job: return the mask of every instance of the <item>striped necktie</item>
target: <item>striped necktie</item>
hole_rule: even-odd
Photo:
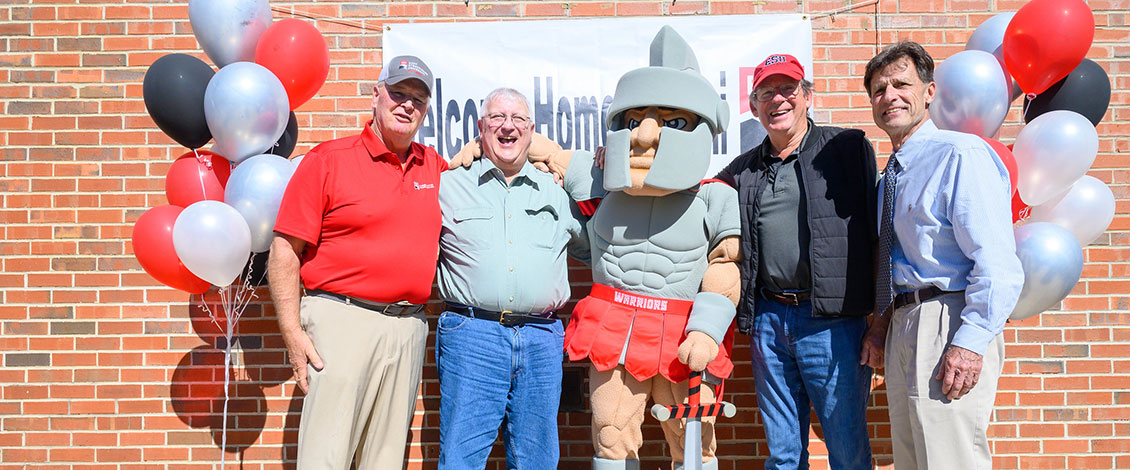
[[[876,282],[876,303],[882,315],[890,306],[893,299],[892,268],[891,250],[896,238],[893,229],[893,219],[895,192],[897,184],[898,173],[902,168],[893,154],[889,159],[884,171],[883,180],[884,189],[883,194],[883,205],[881,217],[879,237],[879,264]]]

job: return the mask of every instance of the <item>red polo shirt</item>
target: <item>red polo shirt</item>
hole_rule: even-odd
[[[306,244],[300,272],[303,284],[308,289],[319,289],[378,302],[410,301],[421,305],[429,299],[436,268],[441,218],[438,197],[440,175],[448,165],[432,148],[412,142],[406,167],[402,169],[398,159],[367,124],[360,134],[325,142],[308,152],[293,175],[284,194],[276,221],[275,231],[304,240]]]

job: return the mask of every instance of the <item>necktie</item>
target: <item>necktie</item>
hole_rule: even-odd
[[[884,171],[883,182],[884,187],[883,196],[883,203],[880,226],[879,241],[879,263],[876,284],[876,303],[879,313],[883,314],[891,304],[893,297],[891,248],[894,242],[893,219],[895,192],[897,184],[897,174],[901,168],[896,158],[893,154],[889,159]]]

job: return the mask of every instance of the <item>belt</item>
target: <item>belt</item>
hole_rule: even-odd
[[[894,296],[891,308],[892,312],[903,306],[914,303],[920,303],[933,298],[950,293],[962,292],[964,291],[945,291],[935,286],[931,286],[917,290],[901,293]]]
[[[399,316],[416,314],[424,310],[425,305],[419,304],[413,304],[406,301],[401,301],[394,303],[386,303],[374,302],[359,298],[318,289],[306,290],[307,295],[334,300],[348,305],[352,305],[369,310],[392,316]]]
[[[803,302],[806,302],[810,300],[811,294],[809,291],[799,292],[775,292],[763,287],[759,289],[759,290],[763,297],[783,304],[796,306]]]
[[[594,283],[591,288],[590,297],[631,308],[661,312],[665,314],[683,317],[688,316],[694,301],[649,296],[631,293],[598,283]]]
[[[517,313],[506,310],[500,312],[481,309],[460,304],[448,302],[446,305],[446,310],[462,315],[474,318],[497,322],[505,327],[521,326],[528,323],[541,324],[549,324],[556,323],[558,319],[534,314]],[[548,315],[552,315],[551,311]]]

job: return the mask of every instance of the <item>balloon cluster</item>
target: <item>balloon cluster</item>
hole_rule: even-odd
[[[193,55],[169,54],[152,63],[143,80],[143,96],[147,111],[161,130],[178,143],[192,150],[173,162],[165,179],[168,205],[150,209],[138,219],[133,232],[134,251],[143,269],[163,284],[194,294],[204,293],[212,285],[223,288],[231,285],[242,273],[251,253],[268,251],[282,194],[295,167],[287,159],[294,150],[298,129],[294,110],[315,95],[326,79],[329,66],[327,44],[319,31],[308,23],[294,18],[273,22],[267,0],[189,0],[189,16],[195,37],[218,71]],[[197,150],[212,140],[210,151]]]
[[[242,283],[234,284],[249,263],[250,254],[268,251],[282,196],[296,165],[288,160],[297,140],[297,124],[293,110],[314,96],[329,75],[328,47],[317,28],[296,18],[274,22],[267,0],[189,0],[189,18],[197,41],[219,70],[214,70],[200,59],[184,54],[163,55],[148,68],[143,83],[144,105],[157,126],[172,139],[191,150],[170,165],[165,188],[169,204],[148,210],[136,221],[132,237],[135,255],[143,269],[163,284],[195,294],[203,294],[213,285],[217,286],[222,312],[213,312],[201,299],[201,305],[224,331],[224,393],[221,438],[222,449],[227,449],[228,397],[233,338],[239,318],[254,294],[249,272]],[[214,139],[211,151],[197,150]],[[226,454],[221,453],[221,468]]]
[[[1082,274],[1083,260],[1082,247],[1096,240],[1112,222],[1115,210],[1113,193],[1103,182],[1085,174],[1095,159],[1098,148],[1097,126],[1109,107],[1111,88],[1108,76],[1098,64],[1085,58],[1095,35],[1094,15],[1083,0],[1032,0],[1014,13],[1000,13],[983,22],[972,34],[964,50],[944,61],[936,70],[937,94],[929,113],[939,128],[977,134],[988,142],[1010,173],[1017,253],[1025,273],[1025,284],[1011,318],[1017,320],[1031,317],[1057,304],[1070,293]],[[1001,127],[1012,101],[1024,95],[1023,117],[1025,124],[1013,145],[1007,146],[992,138]]]

